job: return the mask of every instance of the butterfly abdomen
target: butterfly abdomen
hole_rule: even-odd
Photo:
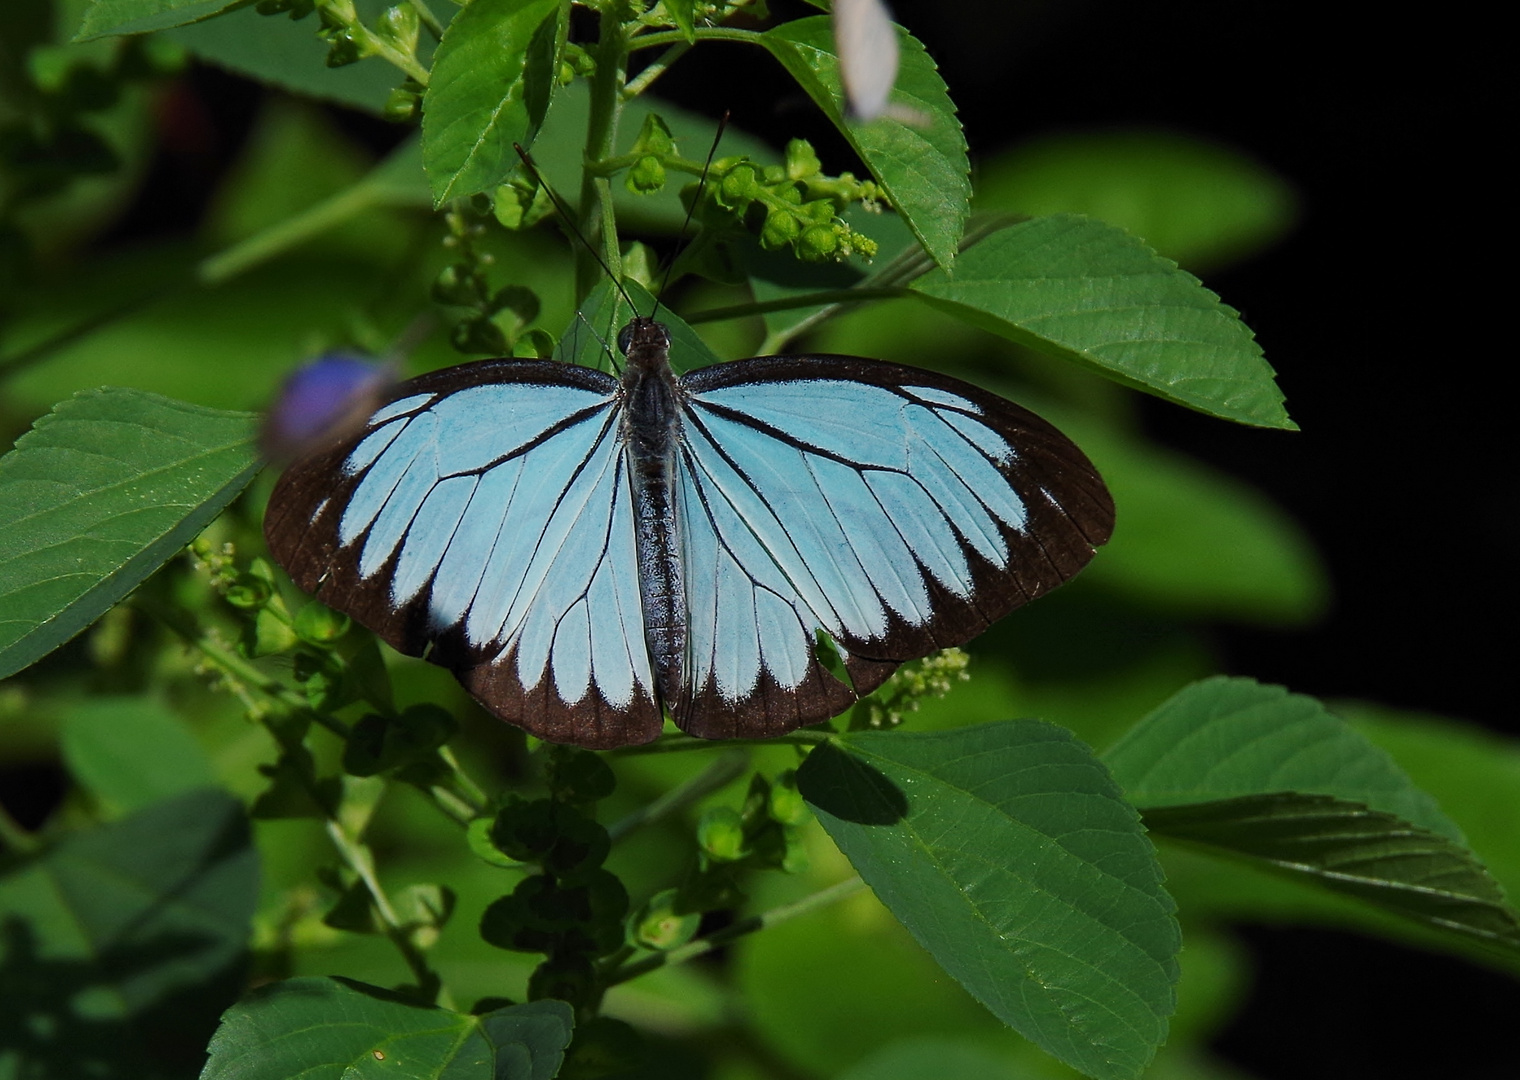
[[[668,339],[658,323],[630,327],[637,333],[628,352],[629,363],[623,379],[622,433],[632,499],[645,638],[661,699],[674,700],[683,682],[686,641],[685,597],[675,515],[675,463],[681,430],[679,391],[668,361]]]

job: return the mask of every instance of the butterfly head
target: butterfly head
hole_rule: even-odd
[[[651,369],[667,364],[670,345],[669,333],[665,325],[650,317],[637,316],[619,332],[618,347],[628,360],[630,366]]]

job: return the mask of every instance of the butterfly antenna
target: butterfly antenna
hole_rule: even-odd
[[[620,293],[631,311],[636,311],[635,305],[619,279],[612,271],[601,255],[580,230],[565,204],[541,174],[525,149],[519,144],[514,142],[513,146],[533,180],[539,186],[546,192],[562,220],[574,235],[598,263]]]
[[[698,180],[697,190],[678,234],[678,243],[684,240],[695,210],[701,199],[707,176],[719,145],[730,119],[731,111],[726,109],[718,124],[716,133]],[[655,298],[655,307],[650,315],[650,319],[655,316],[677,260],[673,258],[667,267],[658,292]]]

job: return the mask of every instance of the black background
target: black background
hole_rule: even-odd
[[[1336,604],[1319,626],[1289,633],[1219,628],[1228,669],[1318,695],[1356,697],[1456,716],[1520,735],[1508,695],[1503,624],[1509,605],[1512,486],[1498,469],[1512,336],[1502,332],[1489,261],[1503,234],[1493,135],[1475,122],[1489,110],[1499,78],[1473,41],[1491,33],[1453,6],[1406,18],[1371,5],[1109,0],[900,0],[895,13],[930,49],[957,100],[974,155],[1053,131],[1150,127],[1209,137],[1247,152],[1289,179],[1301,197],[1302,219],[1288,240],[1254,261],[1208,277],[1207,283],[1246,316],[1278,372],[1300,435],[1244,429],[1155,402],[1144,407],[1151,434],[1257,484],[1305,525],[1322,549],[1336,586]],[[1520,985],[1463,963],[1327,930],[1240,927],[1260,974],[1252,997],[1215,1049],[1262,1079],[1520,1076],[1509,1032],[1520,1013]],[[256,89],[204,69],[191,75],[165,127],[165,151],[143,196],[112,241],[189,228],[258,106]],[[779,142],[797,131],[804,103],[778,94],[774,63],[754,50],[720,46],[694,51],[662,82],[661,91],[701,111],[732,107],[738,124]],[[396,138],[395,129],[348,115],[347,129],[378,147]],[[787,17],[812,10],[785,0],[772,6]],[[802,124],[827,150],[828,133]]]

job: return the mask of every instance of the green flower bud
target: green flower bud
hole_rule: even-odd
[[[760,236],[760,244],[768,250],[777,250],[787,246],[797,239],[801,231],[801,226],[796,216],[787,211],[772,208],[767,215]]]
[[[352,624],[349,616],[332,610],[317,602],[310,602],[300,609],[294,620],[294,631],[301,640],[315,646],[328,646],[343,636]]]
[[[650,155],[638,159],[629,170],[625,178],[625,187],[633,194],[650,194],[662,189],[666,180],[666,169],[660,158]]]
[[[381,14],[376,24],[376,33],[395,45],[399,50],[408,55],[415,54],[418,42],[420,24],[417,9],[409,4],[398,4],[387,9]]]
[[[796,181],[821,173],[821,164],[811,145],[803,139],[792,139],[786,148],[785,161],[786,178]]]
[[[335,68],[349,65],[363,59],[368,53],[366,43],[362,43],[353,30],[346,27],[335,32],[331,38],[326,59],[326,67]]]
[[[683,909],[678,903],[678,890],[670,889],[652,896],[630,919],[628,926],[628,943],[637,947],[663,951],[676,948],[690,941],[696,934],[700,921],[700,912]]]
[[[787,770],[778,776],[770,789],[767,810],[771,819],[784,825],[797,825],[806,819],[808,812],[806,803],[797,787],[795,770]]]
[[[398,87],[390,92],[383,107],[383,114],[387,120],[398,123],[410,122],[417,114],[420,107],[420,98],[418,94],[407,89]]]
[[[263,607],[269,600],[273,592],[272,587],[268,581],[254,574],[245,572],[239,574],[226,593],[226,600],[235,607],[246,610]]]
[[[803,231],[797,246],[799,257],[807,261],[821,261],[833,258],[839,248],[839,238],[832,226],[822,225],[812,225]]]
[[[748,852],[741,818],[737,812],[727,807],[715,807],[705,812],[698,826],[698,842],[703,851],[713,860],[719,862],[732,862],[743,858]]]

